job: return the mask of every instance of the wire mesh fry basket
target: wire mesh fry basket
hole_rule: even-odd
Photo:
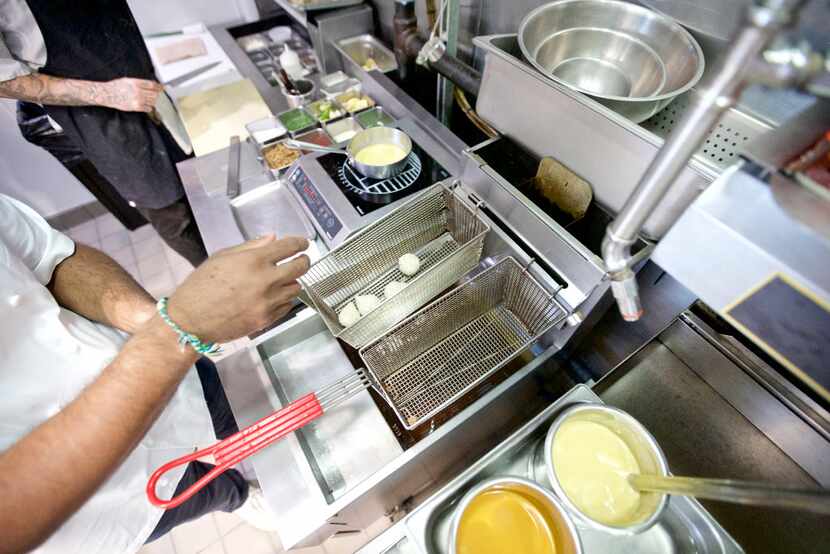
[[[359,352],[377,388],[385,397],[407,429],[412,429],[439,412],[511,360],[540,336],[567,316],[567,310],[512,258],[508,257],[409,317],[381,337],[362,348]]]
[[[367,227],[317,261],[300,280],[304,289],[303,300],[317,311],[333,335],[357,348],[379,336],[456,282],[478,264],[489,227],[474,210],[441,184],[436,184],[376,222]],[[338,313],[357,296],[374,293],[381,301],[378,306],[349,327],[343,327],[338,320]],[[412,277],[405,276],[398,268],[399,256],[414,252],[420,259],[420,270]],[[384,298],[384,286],[393,280],[405,282],[407,287],[391,298]]]

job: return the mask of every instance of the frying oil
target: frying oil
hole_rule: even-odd
[[[462,515],[456,540],[456,549],[459,554],[503,554],[512,553],[535,554],[556,554],[555,527],[554,522],[542,507],[532,499],[517,492],[503,489],[484,492],[473,499]]]

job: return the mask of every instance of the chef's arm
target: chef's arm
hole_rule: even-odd
[[[123,111],[144,112],[151,112],[155,105],[156,99],[163,87],[154,81],[130,78],[123,78],[102,82],[63,78],[37,73],[32,73],[0,82],[0,97],[26,101],[46,105],[79,106],[99,106]]]
[[[61,262],[54,271],[48,287],[60,305],[88,319],[104,323],[131,333],[135,332],[140,326],[151,318],[155,311],[155,300],[120,266],[106,254],[77,242],[75,253]]]
[[[136,446],[170,398],[183,377],[197,358],[195,352],[178,344],[177,336],[156,314],[133,335],[112,363],[71,403],[0,455],[0,527],[3,531],[0,553],[30,551],[43,542],[94,494]],[[198,268],[171,297],[169,311],[171,318],[183,328],[199,334],[206,340],[222,342],[252,333],[286,314],[300,289],[296,281],[309,268],[308,257],[302,256],[277,266],[278,262],[307,248],[307,241],[295,237],[277,241],[272,235],[216,254]]]

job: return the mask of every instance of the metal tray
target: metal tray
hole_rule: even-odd
[[[549,425],[564,408],[578,402],[602,403],[601,399],[585,385],[578,385],[525,425],[509,438],[480,459],[406,517],[404,521],[408,537],[424,553],[445,553],[449,551],[450,527],[455,508],[466,491],[485,479],[499,475],[514,475],[534,480],[536,451],[540,441],[544,441]],[[626,538],[587,528],[577,523],[577,528],[586,554],[635,554],[738,554],[744,552],[741,548],[697,501],[683,497],[671,497],[664,515],[656,525],[646,532]]]
[[[398,70],[398,64],[394,54],[382,43],[375,37],[369,33],[357,36],[348,38],[338,41],[336,46],[339,51],[350,58],[362,68],[369,58],[374,59],[377,65],[377,69],[384,73]]]

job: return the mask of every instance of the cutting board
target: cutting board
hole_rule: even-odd
[[[245,79],[180,98],[177,103],[182,120],[193,145],[195,155],[200,156],[228,147],[231,135],[239,135],[243,141],[248,135],[244,125],[253,121],[272,115],[270,110],[263,100],[251,81]]]

